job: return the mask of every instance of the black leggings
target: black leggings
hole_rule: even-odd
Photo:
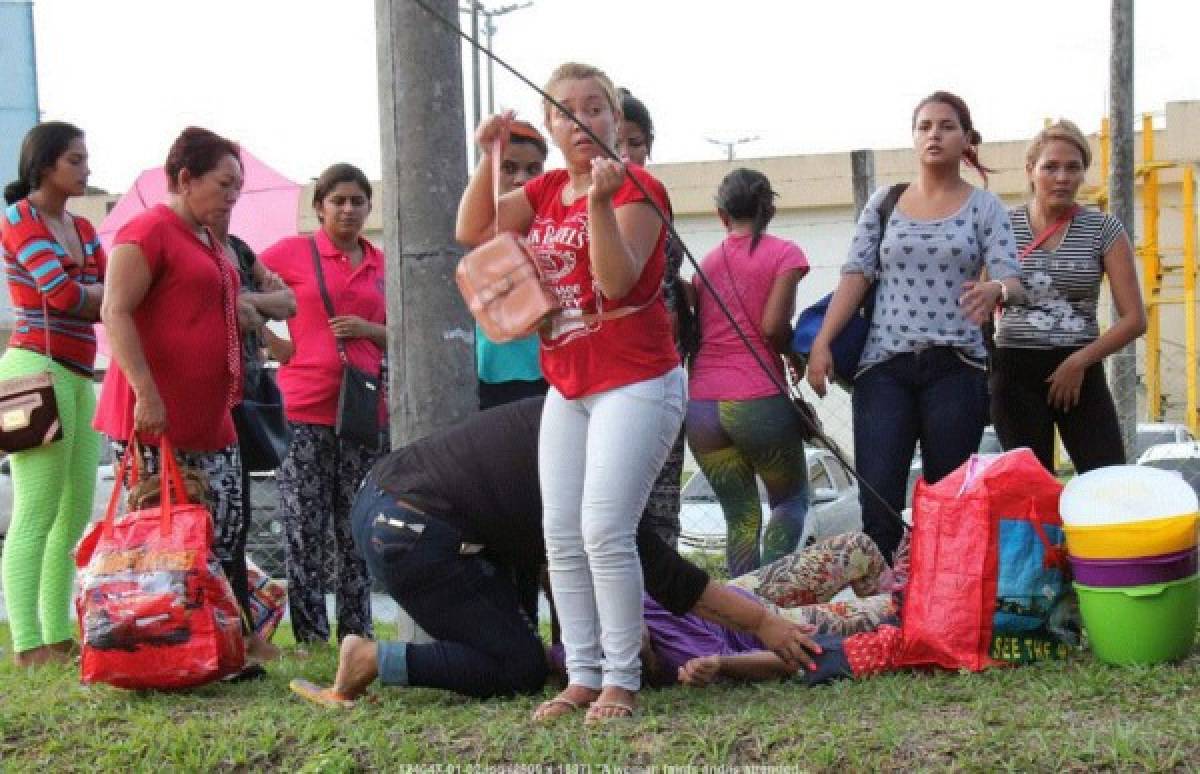
[[[1085,371],[1078,405],[1066,412],[1051,407],[1047,402],[1049,386],[1046,380],[1063,361],[1077,350],[1073,348],[1059,348],[1046,350],[998,348],[994,351],[990,378],[991,398],[991,417],[1001,443],[1005,449],[1029,446],[1048,470],[1054,472],[1054,429],[1057,428],[1075,469],[1081,473],[1100,467],[1125,463],[1125,455],[1114,403],[1106,382],[1102,364],[1094,364]]]

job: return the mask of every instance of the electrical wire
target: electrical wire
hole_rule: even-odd
[[[649,204],[681,249],[699,278],[743,344],[754,358],[758,366],[783,396],[791,398],[792,394],[787,382],[777,373],[756,349],[677,232],[671,220],[654,201],[650,193],[636,177],[626,172],[626,176],[645,197],[645,203]],[[457,23],[446,18],[424,0],[410,0],[442,26],[467,42],[541,96],[547,102],[576,125],[612,160],[622,162],[618,154],[571,111],[503,59],[489,50],[469,34],[463,31]],[[865,481],[837,443],[826,434],[820,424],[813,422],[793,404],[793,412],[814,437],[824,445],[856,480],[858,484],[880,503],[897,520],[900,516],[887,500]]]

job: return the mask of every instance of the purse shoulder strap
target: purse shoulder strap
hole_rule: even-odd
[[[336,316],[333,304],[327,288],[322,268],[320,255],[315,238],[310,236],[308,240],[313,261],[314,271],[319,290],[328,318]],[[335,342],[338,350],[339,356],[343,363],[347,361],[344,344],[339,338],[335,337]]]
[[[1077,204],[1071,207],[1066,213],[1036,236],[1031,243],[1024,248],[1017,257],[1018,262],[1023,261],[1026,257],[1043,244],[1052,236],[1073,220],[1073,218],[1083,209]],[[1031,215],[1027,209],[1027,217],[1032,221]]]
[[[723,239],[721,246],[722,260],[726,274],[729,278],[731,290],[746,321],[766,350],[769,357],[772,353],[772,349],[761,329],[760,325],[751,319],[745,306],[734,275],[729,265],[729,260]],[[789,385],[786,395],[790,397],[794,397]]]

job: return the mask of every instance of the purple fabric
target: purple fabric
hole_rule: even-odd
[[[673,676],[677,674],[680,667],[693,658],[710,655],[728,655],[766,650],[764,643],[753,635],[735,631],[705,620],[694,614],[675,615],[661,607],[649,595],[644,595],[644,621],[648,629],[653,649],[662,663],[663,670]],[[757,601],[757,597],[741,588],[729,587],[733,590]]]

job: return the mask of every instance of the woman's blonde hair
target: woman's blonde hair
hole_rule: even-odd
[[[621,115],[620,104],[617,95],[617,91],[611,79],[600,69],[591,65],[574,62],[567,62],[557,67],[552,73],[544,88],[547,93],[551,92],[552,88],[559,83],[566,80],[577,80],[594,79],[600,86],[613,113],[619,119]],[[543,100],[545,125],[549,126],[551,113],[554,107],[548,100]]]
[[[1085,171],[1090,166],[1092,155],[1088,141],[1077,125],[1068,120],[1062,119],[1041,130],[1030,143],[1026,152],[1026,162],[1029,167],[1034,166],[1047,145],[1054,141],[1063,141],[1073,146],[1080,152]]]

